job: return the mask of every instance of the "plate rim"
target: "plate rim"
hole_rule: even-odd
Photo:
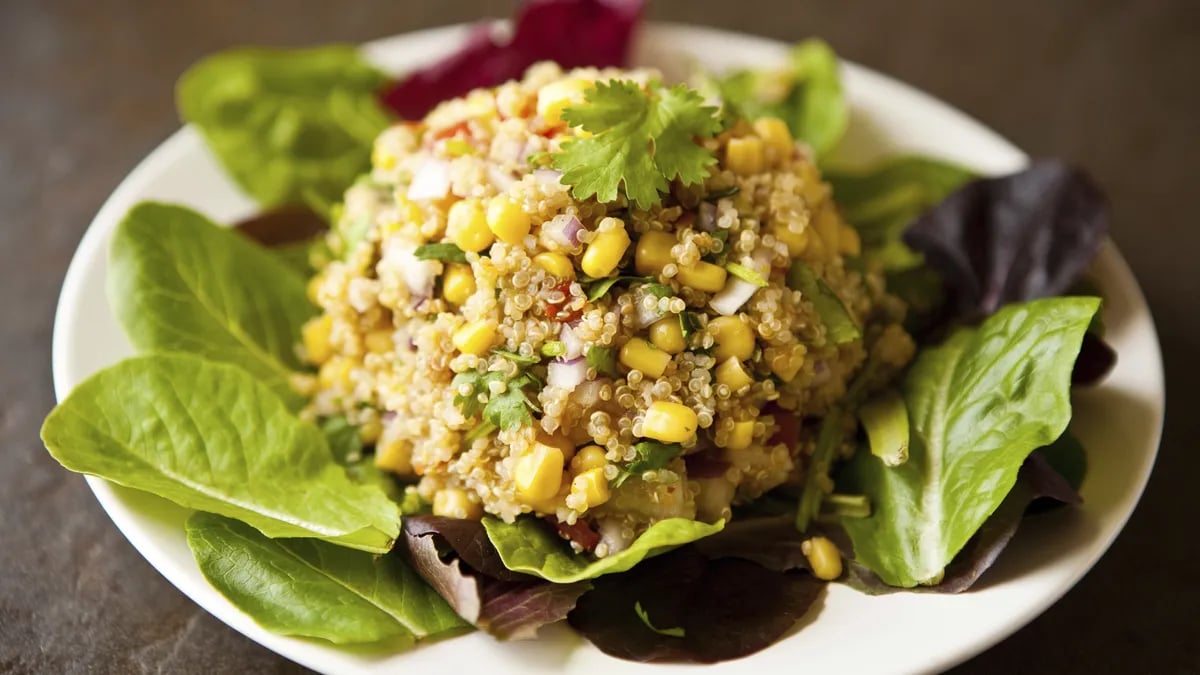
[[[69,263],[56,304],[51,347],[51,368],[56,401],[61,401],[79,382],[69,380],[65,364],[72,333],[68,333],[87,272],[87,262],[103,248],[110,230],[103,223],[117,223],[123,214],[118,211],[147,180],[186,153],[199,131],[188,123],[173,132],[144,156],[110,193],[86,229]],[[1107,237],[1098,259],[1132,281],[1128,290],[1136,309],[1145,312],[1153,351],[1147,354],[1153,363],[1153,399],[1158,417],[1142,473],[1126,508],[1085,567],[1067,583],[1041,596],[984,639],[946,649],[928,662],[927,671],[941,670],[963,662],[1002,642],[1057,602],[1087,574],[1112,545],[1139,506],[1161,447],[1166,402],[1161,348],[1156,325],[1140,284],[1111,239]],[[146,518],[121,503],[111,483],[94,476],[84,476],[101,507],[121,533],[154,570],[199,607],[250,640],[283,657],[316,670],[329,666],[318,659],[284,650],[287,645],[270,644],[297,639],[268,632],[231,604],[214,608],[211,602],[201,600],[190,579],[182,579],[166,549],[157,543],[151,530],[140,521]],[[900,90],[923,105],[936,107],[975,133],[1011,150],[1015,158],[1025,165],[1030,157],[1004,136],[953,105],[885,73],[841,58],[841,67],[872,84]],[[700,40],[734,40],[776,49],[786,49],[785,42],[753,34],[687,23],[647,21],[639,28],[639,36],[684,35]],[[469,22],[416,30],[368,41],[359,46],[371,61],[377,63],[388,61],[376,58],[401,43],[422,42],[439,43],[461,36],[475,23]]]

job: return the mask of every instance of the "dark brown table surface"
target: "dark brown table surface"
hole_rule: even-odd
[[[53,402],[49,356],[53,312],[64,271],[87,224],[123,175],[178,126],[172,99],[173,81],[188,64],[215,50],[242,44],[289,45],[362,40],[489,15],[508,15],[512,2],[192,0],[0,0],[0,357],[4,364],[0,384],[0,672],[289,672],[301,669],[223,626],[163,580],[116,531],[79,477],[63,470],[46,455],[36,432]],[[819,34],[847,58],[891,74],[962,108],[1034,155],[1061,155],[1087,166],[1112,195],[1113,236],[1139,277],[1157,319],[1166,359],[1169,414],[1159,462],[1142,503],[1116,544],[1078,586],[1028,627],[961,667],[962,672],[1200,673],[1200,537],[1196,533],[1200,471],[1200,393],[1193,383],[1200,350],[1200,274],[1195,273],[1200,224],[1188,204],[1200,191],[1200,2],[1068,0],[866,2],[840,0],[659,0],[649,11],[651,18],[711,25],[788,40]]]

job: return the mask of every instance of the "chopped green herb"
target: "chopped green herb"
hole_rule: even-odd
[[[678,180],[685,185],[701,183],[708,175],[717,158],[696,140],[710,138],[721,130],[716,107],[705,106],[703,96],[682,83],[669,88],[653,83],[645,87],[626,79],[600,82],[586,92],[584,104],[568,106],[562,115],[572,127],[580,127],[592,135],[568,140],[552,158],[555,167],[563,172],[562,182],[572,186],[572,194],[579,199],[595,197],[604,204],[616,201],[621,190],[637,208],[647,209],[661,202],[661,194],[669,190],[671,181]]]
[[[803,261],[795,260],[788,274],[788,287],[801,291],[805,298],[811,303],[818,314],[826,330],[827,337],[833,344],[841,344],[861,338],[861,331],[857,323],[838,295],[809,267]]]
[[[677,443],[666,444],[653,441],[640,441],[633,446],[638,456],[624,467],[613,482],[614,487],[620,487],[630,476],[637,476],[648,471],[659,470],[666,467],[670,461],[681,454],[683,449],[681,445]]]
[[[536,380],[528,373],[522,373],[508,381],[505,391],[490,398],[483,411],[485,420],[504,430],[510,430],[532,424],[531,409],[537,410],[536,404],[529,396],[525,389],[536,384]]]
[[[455,244],[451,243],[432,243],[420,245],[415,251],[414,255],[417,259],[424,260],[437,260],[446,262],[463,263],[467,262],[465,252]]]
[[[551,153],[547,152],[537,152],[531,154],[526,157],[526,163],[531,167],[549,166],[551,159]]]
[[[560,341],[547,341],[542,346],[540,350],[543,356],[552,357],[557,357],[565,354],[566,350],[565,344]]]
[[[686,636],[685,629],[680,627],[661,629],[656,627],[651,623],[647,613],[642,607],[639,600],[634,606],[635,612],[641,621],[652,631],[658,634],[670,637],[682,638]]]
[[[595,346],[591,346],[586,353],[586,361],[588,366],[596,369],[597,372],[611,377],[617,377],[619,374],[616,363],[616,350],[611,348]]]
[[[724,188],[718,189],[708,193],[703,199],[710,202],[715,202],[721,199],[731,197],[740,193],[740,187],[735,185]]]
[[[756,271],[746,266],[736,263],[727,263],[724,268],[732,275],[759,287],[766,287],[768,284],[766,279]]]
[[[674,289],[670,286],[666,284],[656,283],[649,283],[644,285],[647,292],[659,298],[669,297],[675,295]]]
[[[828,494],[821,503],[821,517],[829,516],[853,518],[866,518],[871,516],[871,503],[868,496],[860,494]]]
[[[538,363],[541,359],[536,356],[527,356],[511,351],[498,349],[494,352],[519,365],[526,366]]]
[[[723,264],[729,252],[728,239],[730,234],[728,230],[720,229],[709,234],[713,239],[721,243],[720,250],[715,250],[705,255],[702,259],[708,262],[719,265]]]
[[[610,291],[612,287],[618,283],[641,281],[650,281],[650,277],[630,276],[616,276],[599,279],[584,281],[585,291],[588,300],[593,302],[603,297]]]
[[[498,426],[489,421],[484,421],[477,425],[464,435],[463,439],[466,444],[471,444],[476,440],[484,437],[492,433],[498,429]]]
[[[685,339],[702,328],[697,314],[690,311],[683,311],[679,316],[681,327],[681,331]]]

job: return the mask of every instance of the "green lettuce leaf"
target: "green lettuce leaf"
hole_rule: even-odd
[[[778,73],[766,70],[740,70],[720,79],[717,88],[723,100],[736,114],[752,120],[759,117],[772,116],[783,118],[794,137],[809,144],[818,158],[826,155],[839,144],[849,124],[849,110],[844,98],[837,56],[824,41],[810,39],[798,43],[789,54],[788,68]]]
[[[591,560],[572,551],[568,544],[542,522],[533,518],[518,518],[512,525],[494,518],[485,518],[483,522],[490,540],[508,569],[540,577],[556,583],[571,583],[628,570],[641,561],[718,532],[724,527],[724,520],[713,524],[681,518],[667,519],[654,524],[623,551],[597,560]]]
[[[888,270],[910,269],[920,264],[922,258],[901,242],[902,232],[918,217],[968,182],[976,178],[974,172],[946,162],[921,156],[900,156],[866,170],[827,169],[823,176],[832,185],[834,198],[846,220],[856,228],[862,240],[864,256],[877,260]]]
[[[1015,483],[1021,465],[1033,450],[1051,443],[1063,433],[1071,417],[1070,374],[1084,334],[1100,303],[1096,298],[1063,297],[1007,306],[977,328],[962,328],[940,346],[922,351],[902,385],[912,428],[908,460],[891,468],[874,454],[859,452],[843,471],[838,486],[841,491],[867,494],[875,507],[871,517],[841,521],[851,539],[857,561],[871,569],[889,585],[908,587],[937,582],[948,564],[1005,499]]]
[[[180,351],[238,365],[265,383],[294,408],[301,402],[288,384],[289,376],[303,366],[294,350],[303,323],[317,312],[306,295],[305,279],[277,255],[230,230],[219,227],[200,214],[180,206],[146,202],[135,206],[119,225],[112,243],[108,281],[109,301],[135,347],[142,351]]]
[[[209,57],[193,66],[181,77],[176,90],[177,105],[182,118],[197,126],[226,170],[242,188],[264,205],[301,204],[314,200],[337,202],[358,175],[369,169],[372,140],[390,123],[390,117],[374,96],[387,77],[363,60],[355,46],[333,45],[315,48],[290,50],[252,49],[229,50]]]
[[[273,392],[241,368],[180,354],[135,357],[100,372],[82,383],[48,415],[41,436],[49,451],[64,467],[158,495],[183,506],[239,519],[270,537],[312,537],[376,553],[388,552],[399,533],[400,512],[378,487],[355,484],[334,460],[327,441],[318,427],[293,416]]]
[[[204,577],[223,595],[267,630],[281,634],[318,638],[341,644],[389,640],[389,649],[410,646],[415,639],[468,630],[467,624],[397,555],[377,556],[310,539],[269,539],[242,522],[198,511],[187,522],[187,542]]]
[[[840,344],[857,340],[862,336],[858,324],[836,292],[805,263],[800,260],[795,260],[790,268],[787,281],[789,287],[800,291],[805,299],[812,304],[826,330],[827,339],[834,344]]]

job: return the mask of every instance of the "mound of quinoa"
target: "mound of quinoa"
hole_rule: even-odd
[[[913,343],[900,326],[904,307],[885,291],[881,274],[847,262],[860,254],[857,234],[843,220],[804,145],[763,138],[761,163],[733,167],[729,144],[757,138],[764,127],[740,121],[704,144],[719,160],[703,185],[673,186],[662,205],[646,210],[576,198],[545,159],[579,131],[539,113],[539,91],[559,81],[622,79],[646,84],[656,72],[579,69],[565,74],[551,63],[531,67],[524,79],[443,103],[423,120],[390,126],[376,141],[371,171],[347,192],[328,243],[337,255],[314,276],[309,291],[323,312],[305,330],[302,353],[319,371],[297,384],[313,397],[306,414],[314,418],[343,416],[358,427],[377,464],[406,481],[438,514],[475,519],[486,513],[510,521],[527,512],[555,520],[577,548],[602,556],[621,550],[651,523],[674,516],[713,522],[730,516],[732,507],[801,480],[819,418],[840,399],[872,349],[883,379],[912,359]],[[693,288],[679,279],[704,261],[741,264],[766,282],[731,313],[753,336],[753,352],[739,363],[752,382],[735,390],[720,381],[714,293]],[[496,196],[505,196],[529,218],[529,233],[513,244],[498,238],[461,264],[415,257],[422,244],[453,242],[447,219],[456,202],[476,199],[483,210]],[[681,404],[693,412],[697,429],[664,468],[630,474],[629,463],[637,458],[647,411],[658,401]],[[862,338],[835,344],[810,299],[787,285],[788,269],[799,259],[840,299],[862,330]],[[679,321],[682,313],[693,329],[658,377],[621,362],[621,348],[634,338],[651,342],[650,327],[661,320]],[[496,429],[476,412],[468,418],[456,397],[474,395],[479,408],[522,372],[532,375],[528,424]],[[611,276],[629,277],[591,300],[598,286],[582,272],[581,259],[602,230],[623,226],[631,242]],[[517,487],[518,464],[542,445],[561,448],[563,463],[554,496],[532,500]],[[669,262],[648,276],[636,270],[637,243],[649,232],[670,233]],[[495,329],[483,353],[467,353],[455,346],[455,335],[468,324]],[[544,252],[564,255],[573,268],[569,275],[553,274],[533,259]],[[500,372],[482,392],[453,383],[459,373]],[[590,462],[608,485],[581,485],[578,457],[590,446]],[[615,371],[580,360],[594,347],[616,358]],[[547,370],[554,363],[570,363],[576,377],[556,385]],[[562,228],[573,220],[582,228],[572,236]]]

